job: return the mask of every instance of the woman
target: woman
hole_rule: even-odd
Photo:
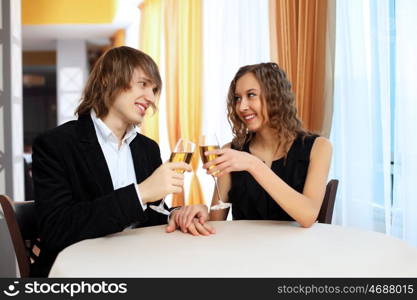
[[[296,115],[295,99],[291,89],[291,85],[282,69],[276,63],[263,63],[241,67],[230,84],[227,101],[228,113],[234,136],[234,140],[221,149],[205,153],[206,155],[218,154],[216,159],[203,165],[207,173],[218,177],[219,189],[223,201],[232,203],[233,220],[294,220],[304,227],[309,227],[316,221],[323,199],[331,160],[332,150],[331,144],[326,138],[311,134],[305,131]],[[175,217],[183,231],[187,231],[195,235],[208,233],[193,218],[198,216],[200,223],[204,223],[208,218],[207,206],[202,205],[183,207]],[[229,210],[210,211],[209,220],[225,220]],[[214,192],[212,204],[217,204],[218,198]]]

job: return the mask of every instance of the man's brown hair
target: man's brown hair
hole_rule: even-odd
[[[149,78],[155,86],[154,93],[157,97],[160,93],[162,88],[162,83],[158,68],[156,64],[150,56],[139,50],[125,46],[113,48],[105,52],[97,61],[89,77],[85,87],[83,93],[80,103],[75,112],[78,115],[89,113],[91,109],[94,109],[98,117],[102,117],[107,115],[109,109],[120,92],[130,89],[131,85],[132,76],[136,68],[140,68]]]

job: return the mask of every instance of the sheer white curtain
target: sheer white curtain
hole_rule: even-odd
[[[205,0],[203,13],[204,23],[204,79],[203,132],[215,130],[220,135],[221,143],[231,142],[231,131],[226,116],[226,99],[228,88],[233,77],[239,68],[244,65],[270,61],[269,44],[268,0]]]
[[[226,105],[226,100],[228,88],[234,75],[241,66],[270,61],[269,48],[269,29],[268,0],[205,0],[203,8],[204,29],[203,36],[204,53],[203,96],[203,120],[202,133],[216,131],[221,144],[225,144],[231,141],[232,137],[230,126],[227,120]],[[206,203],[210,203],[213,188],[212,179],[200,169],[198,174],[202,184],[203,192],[206,197]]]
[[[393,230],[393,234],[405,240],[411,244],[417,247],[417,199],[416,195],[417,177],[417,140],[416,136],[417,126],[417,85],[416,81],[417,59],[416,55],[417,51],[417,41],[415,37],[417,36],[417,2],[410,0],[396,0],[396,82],[395,105],[395,127],[394,134],[395,138],[394,167],[394,181]]]
[[[340,181],[335,208],[333,223],[385,232],[389,231],[390,204],[391,183],[390,178],[390,133],[389,129],[390,119],[390,78],[389,15],[389,0],[338,0],[337,5],[336,28],[336,46],[334,112],[331,137],[334,149],[332,167],[330,177],[339,179]]]

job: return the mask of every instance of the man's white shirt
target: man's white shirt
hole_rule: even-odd
[[[94,125],[97,138],[103,152],[111,177],[114,189],[122,188],[134,183],[138,198],[143,210],[146,210],[147,205],[143,204],[138,187],[136,183],[136,176],[131,150],[129,145],[137,135],[136,126],[133,125],[129,127],[125,134],[119,148],[119,142],[117,138],[104,122],[96,116],[96,113],[92,109],[91,115]]]

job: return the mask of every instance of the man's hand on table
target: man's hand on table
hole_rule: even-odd
[[[215,234],[215,229],[205,222],[209,220],[208,210],[205,205],[189,205],[181,208],[172,212],[170,218],[168,225],[166,228],[166,232],[169,233],[174,231],[178,228],[184,233],[189,233],[196,236],[199,235],[206,235]]]

